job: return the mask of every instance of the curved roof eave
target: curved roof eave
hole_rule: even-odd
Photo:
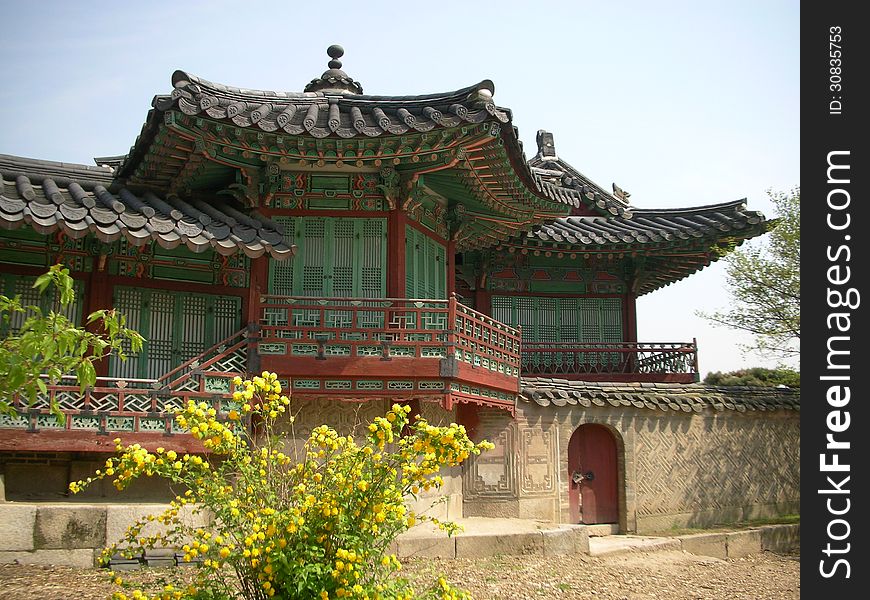
[[[161,197],[151,192],[133,192],[111,176],[111,169],[0,155],[0,228],[11,229],[27,226],[44,235],[60,230],[73,239],[91,234],[104,243],[111,243],[123,238],[137,247],[153,241],[166,249],[184,245],[194,252],[202,252],[210,248],[223,255],[240,252],[253,259],[267,253],[277,260],[291,258],[296,247],[285,242],[283,231],[273,222],[255,213],[246,214],[223,197],[208,204],[193,199],[190,203],[170,195]]]

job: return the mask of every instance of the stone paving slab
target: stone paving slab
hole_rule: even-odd
[[[594,556],[605,556],[630,552],[681,551],[681,542],[674,538],[621,535],[593,537],[589,539],[589,555]]]
[[[0,551],[0,563],[11,563],[41,565],[56,565],[86,568],[91,568],[95,566],[95,551],[91,549],[44,549],[32,551]]]
[[[579,553],[601,556],[630,552],[681,551],[720,558],[735,558],[767,550],[790,551],[799,545],[800,525],[775,525],[726,533],[704,533],[675,537],[659,537],[628,535],[602,535],[604,528],[591,528],[585,525],[557,524],[539,520],[500,518],[470,517],[454,521],[465,529],[451,537],[430,523],[421,524],[398,537],[389,549],[400,557],[469,558],[499,555],[529,555],[559,556]],[[82,566],[93,563],[93,550],[74,546],[82,544],[81,537],[102,538],[106,529],[119,534],[122,523],[127,524],[146,507],[113,510],[112,505],[95,505],[95,514],[85,515],[80,512],[84,506],[39,506],[5,504],[0,511],[4,517],[15,517],[0,520],[0,553],[0,562],[21,562]],[[155,562],[168,562],[169,551],[164,555],[157,553],[150,557]],[[44,547],[50,545],[73,546],[62,550]]]
[[[723,559],[727,558],[727,534],[723,533],[700,533],[675,537],[682,545],[682,550],[692,554],[713,557]]]

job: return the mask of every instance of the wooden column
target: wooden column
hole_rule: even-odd
[[[93,267],[85,283],[82,317],[83,321],[92,313],[98,310],[111,309],[112,303],[113,287],[109,281],[107,267],[107,256],[101,254],[93,259]],[[109,360],[103,360],[95,364],[96,375],[102,377],[108,376],[109,370]],[[86,327],[96,333],[102,333],[96,324]]]
[[[387,296],[393,298],[405,298],[405,285],[406,230],[407,217],[401,208],[396,208],[390,211],[388,219],[387,274]]]
[[[491,292],[479,288],[475,290],[475,310],[492,317],[491,300]]]
[[[267,254],[258,258],[251,259],[250,266],[250,278],[247,297],[244,300],[244,305],[243,309],[245,317],[244,321],[247,325],[259,323],[260,317],[260,296],[268,293],[269,269],[269,262],[270,258]]]
[[[257,342],[260,338],[260,315],[261,307],[260,298],[262,294],[268,293],[269,269],[269,261],[273,260],[267,255],[250,260],[250,278],[247,297],[243,299],[243,308],[244,322],[248,330],[247,369],[249,373],[259,373],[261,369],[260,357],[257,351]]]
[[[454,239],[450,239],[447,243],[446,253],[447,255],[447,293],[448,297],[456,291],[456,267],[455,263],[456,253],[456,243]]]
[[[637,342],[636,304],[636,295],[632,292],[628,292],[623,296],[624,334],[624,341],[629,342]]]

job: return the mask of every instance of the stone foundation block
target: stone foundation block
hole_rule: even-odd
[[[497,536],[481,536],[463,535],[456,537],[456,558],[470,558],[503,555],[516,555],[543,554],[543,537],[539,531],[531,533],[505,534]]]
[[[456,558],[456,553],[455,538],[445,536],[420,538],[410,537],[399,537],[396,541],[396,549],[395,554],[400,558],[418,557],[435,558],[447,558],[451,559]]]
[[[545,556],[560,556],[580,553],[589,554],[589,538],[586,528],[582,526],[573,526],[549,531],[542,531],[543,543],[543,552]]]
[[[678,536],[681,543],[682,550],[689,553],[698,555],[709,556],[723,559],[727,558],[726,534],[693,534],[695,535]]]
[[[37,509],[33,538],[35,549],[91,549],[103,547],[106,541],[106,512],[104,508],[96,506],[78,507],[56,506],[42,506]]]
[[[90,549],[45,549],[29,552],[0,552],[0,563],[13,563],[33,565],[53,565],[83,568],[91,568],[95,566],[95,560],[94,551]]]
[[[33,533],[37,510],[35,506],[7,504],[0,504],[0,551],[28,551],[34,549]]]
[[[169,506],[162,504],[144,504],[140,505],[130,504],[121,504],[117,505],[107,505],[106,524],[106,540],[108,544],[115,544],[124,538],[127,528],[138,519],[151,515],[159,515]],[[142,530],[142,535],[152,535],[164,529],[160,524],[152,522],[146,525]],[[122,548],[125,544],[119,544]]]
[[[168,504],[119,505],[107,505],[106,532],[106,539],[109,544],[116,543],[124,539],[127,528],[137,520],[152,515],[157,516],[169,508]],[[179,512],[179,517],[185,525],[195,528],[201,527],[207,529],[211,521],[211,517],[206,514],[193,514],[194,507],[189,505],[181,508]],[[152,521],[144,526],[141,531],[141,535],[147,536],[166,531],[166,527],[156,521]],[[119,544],[119,547],[123,547],[127,544]]]
[[[161,567],[176,566],[176,560],[175,556],[176,552],[174,548],[154,548],[145,551],[143,560],[148,567]]]
[[[726,544],[727,556],[729,559],[734,558],[738,558],[761,552],[762,548],[761,541],[761,533],[757,530],[744,531],[729,533],[726,537]]]

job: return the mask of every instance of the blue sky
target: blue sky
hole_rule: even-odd
[[[296,92],[326,69],[326,47],[335,42],[345,47],[344,70],[371,94],[418,94],[456,90],[484,79],[495,81],[495,103],[511,109],[528,155],[534,154],[537,129],[553,131],[558,155],[608,190],[612,182],[631,192],[631,203],[640,208],[685,207],[747,198],[749,207],[773,215],[765,190],[788,190],[799,183],[799,4],[793,1],[671,2],[501,2],[496,5],[467,2],[264,2],[32,2],[0,0],[0,22],[5,23],[0,49],[6,82],[0,91],[0,153],[90,164],[93,157],[126,153],[138,135],[154,95],[171,92],[170,76],[176,68],[230,86]],[[727,306],[722,263],[638,300],[640,341],[684,341],[698,338],[701,372],[774,363],[739,351],[740,337],[730,330],[714,327],[693,313]]]

